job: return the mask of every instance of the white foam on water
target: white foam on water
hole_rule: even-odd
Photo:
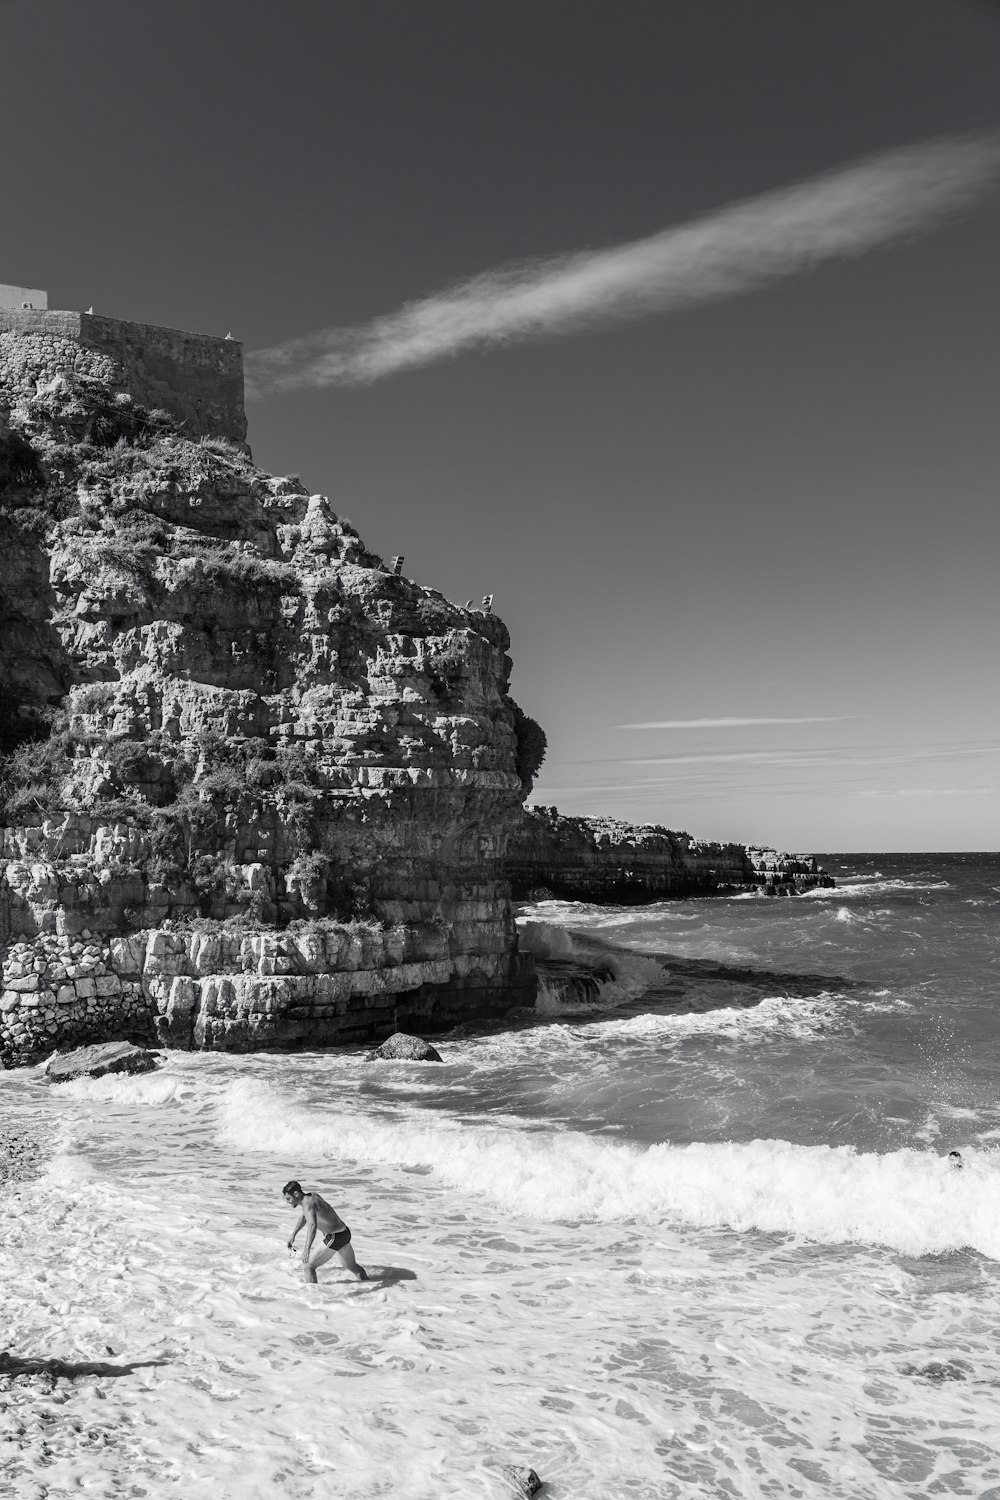
[[[516,1216],[552,1223],[562,1221],[670,1223],[794,1235],[824,1244],[879,1244],[917,1256],[968,1247],[1000,1260],[1000,1158],[972,1156],[961,1174],[949,1172],[938,1156],[907,1150],[881,1155],[856,1153],[851,1147],[802,1146],[776,1140],[639,1147],[579,1133],[399,1112],[395,1117],[337,1113],[299,1107],[282,1094],[255,1083],[234,1084],[220,1113],[220,1140],[240,1150],[277,1152],[343,1162],[431,1168],[441,1181],[467,1194],[482,1196]]]
[[[61,1134],[52,1156],[44,1163],[38,1181],[53,1189],[74,1189],[83,1184],[94,1180],[96,1174],[90,1163],[84,1158],[74,1153],[71,1132],[65,1129]]]
[[[652,1012],[593,1025],[585,1029],[589,1034],[612,1043],[618,1039],[647,1039],[658,1043],[683,1040],[694,1036],[716,1036],[730,1040],[747,1042],[775,1036],[803,1039],[849,1024],[849,1011],[840,995],[824,992],[817,996],[805,999],[782,996],[763,997],[759,1002],[747,1007],[720,1007],[698,1012]]]
[[[562,991],[549,984],[544,977],[540,977],[536,993],[535,1008],[538,1014],[545,1016],[555,1015],[571,1008],[570,1002],[565,999]]]
[[[519,947],[541,961],[577,962],[583,974],[597,967],[611,972],[612,978],[597,980],[597,992],[592,999],[585,1000],[560,989],[557,983],[551,983],[543,976],[540,982],[535,1008],[542,1015],[583,1012],[595,1008],[608,1009],[628,1003],[664,984],[668,978],[664,966],[654,958],[603,944],[588,943],[584,937],[556,924],[529,920],[519,927]]]
[[[538,960],[568,960],[578,956],[578,950],[569,931],[557,923],[534,920],[518,922],[518,945],[521,950],[530,953]]]
[[[865,1013],[898,1008],[895,1002],[858,1005],[835,993],[824,992],[808,999],[770,995],[747,1007],[721,1006],[701,1011],[652,1010],[631,1016],[581,1020],[589,1007],[575,1007],[554,997],[550,1012],[567,1020],[450,1043],[447,1049],[447,1063],[459,1063],[476,1071],[529,1065],[564,1070],[576,1052],[585,1062],[597,1049],[613,1069],[615,1046],[624,1043],[645,1043],[659,1050],[696,1038],[713,1038],[750,1045],[774,1039],[806,1040],[854,1027]]]
[[[838,879],[836,887],[816,887],[799,894],[798,900],[839,900],[852,897],[905,892],[925,892],[952,888],[948,880],[921,882],[897,878],[877,880],[858,877],[847,879]]]
[[[71,1080],[58,1086],[61,1092],[74,1099],[153,1106],[166,1104],[189,1092],[191,1088],[190,1082],[177,1073],[164,1070],[137,1075],[111,1074],[96,1078],[83,1078]]]
[[[919,1500],[930,1494],[994,1495],[1000,1483],[995,1427],[1000,1355],[995,1316],[1000,1283],[997,1118],[924,1094],[938,1132],[934,1149],[874,1155],[778,1140],[647,1147],[495,1114],[451,1115],[417,1107],[417,1093],[462,1087],[475,1099],[475,1068],[520,1068],[529,1087],[561,1076],[559,1050],[613,1070],[617,1051],[634,1061],[702,1036],[750,1049],[772,1039],[838,1037],[891,997],[851,992],[695,1012],[616,1013],[609,1003],[545,1024],[447,1041],[445,1066],[363,1065],[358,1050],[285,1056],[173,1055],[159,1074],[52,1089],[27,1072],[0,1076],[0,1100],[55,1150],[40,1179],[5,1192],[0,1212],[5,1347],[15,1356],[83,1361],[74,1379],[0,1378],[0,1484],[19,1500],[178,1495],[193,1500],[325,1500],[343,1490],[355,1500],[438,1500],[446,1492],[509,1500],[495,1462],[532,1464],[555,1499]],[[280,1200],[280,1185],[292,1175],[327,1192],[351,1224],[358,1256],[375,1274],[364,1287],[328,1265],[309,1289],[283,1245],[295,1221]],[[649,950],[650,913],[561,907],[550,926],[581,926]],[[608,950],[571,933],[569,959],[607,962]],[[862,909],[839,889],[815,920]],[[691,933],[656,911],[665,947]],[[960,1146],[965,1170],[948,1171],[944,1151]]]
[[[606,1010],[628,1004],[663,986],[667,979],[663,966],[655,960],[639,955],[602,955],[602,966],[612,969],[613,977],[597,981],[597,990],[593,998],[583,998],[549,984],[544,977],[540,981],[535,1010],[542,1015],[577,1014],[597,1009]]]
[[[632,926],[646,927],[654,923],[659,926],[672,922],[681,923],[701,922],[701,913],[690,902],[679,900],[651,903],[635,907],[626,907],[564,901],[553,899],[518,908],[518,925],[519,935],[528,927],[535,925],[542,927],[584,927],[589,931],[600,931],[606,928],[626,929]]]
[[[583,962],[605,961],[610,954],[629,951],[617,945],[634,941],[641,951],[631,953],[635,959],[661,954],[666,968],[672,955],[701,957],[720,962],[750,965],[759,962],[760,955],[751,948],[735,942],[732,935],[714,936],[707,927],[709,909],[715,909],[719,915],[726,908],[723,898],[703,898],[700,911],[689,910],[679,915],[687,923],[696,923],[696,930],[669,931],[668,923],[680,917],[671,909],[674,903],[655,904],[635,909],[589,906],[576,903],[540,903],[525,914],[538,918],[539,927],[556,931],[567,929],[572,946],[570,953],[551,956],[580,956]],[[760,901],[762,908],[773,903]]]
[[[911,1245],[929,1237],[927,1200],[961,1238],[972,1200],[993,1201],[993,1159],[969,1151],[965,1173],[946,1174],[942,1160],[912,1152],[881,1159],[759,1141],[746,1148],[635,1149],[497,1118],[473,1124],[355,1101],[335,1113],[302,1103],[297,1091],[323,1079],[328,1058],[172,1060],[189,1085],[170,1105],[38,1090],[29,1122],[67,1137],[42,1179],[5,1196],[0,1231],[6,1350],[16,1359],[62,1359],[75,1375],[0,1377],[8,1424],[0,1434],[4,1482],[16,1496],[182,1496],[189,1500],[267,1500],[280,1493],[316,1500],[347,1491],[354,1500],[436,1500],[450,1492],[507,1500],[498,1462],[534,1466],[555,1499],[684,1500],[693,1495],[768,1496],[770,1500],[898,1500],[899,1494],[986,1493],[995,1482],[995,1285],[970,1257],[898,1263],[883,1251],[849,1243],[809,1244],[816,1232],[855,1233],[880,1222]],[[295,1220],[280,1200],[280,1185],[292,1174],[325,1190],[346,1216],[372,1280],[363,1286],[327,1265],[309,1288],[283,1246]],[[777,1239],[722,1228],[717,1221],[759,1223],[771,1215],[787,1226]],[[572,1209],[565,1222],[552,1218],[554,1197]],[[136,1158],[156,1162],[151,1176],[135,1169]],[[653,1211],[632,1213],[644,1193]]]
[[[986,1106],[978,1108],[954,1105],[945,1101],[933,1101],[928,1104],[926,1116],[913,1133],[913,1139],[925,1144],[941,1142],[952,1148],[967,1149],[970,1142],[984,1148],[1000,1134],[993,1126],[998,1116],[998,1105],[992,1098]]]

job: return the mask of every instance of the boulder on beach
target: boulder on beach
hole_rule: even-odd
[[[366,1055],[366,1061],[379,1060],[396,1060],[441,1062],[442,1058],[436,1049],[421,1038],[397,1031],[384,1042]]]
[[[127,1042],[117,1041],[81,1047],[67,1053],[58,1053],[50,1059],[46,1066],[45,1073],[50,1082],[57,1083],[83,1077],[99,1077],[109,1074],[137,1074],[151,1071],[157,1067],[160,1054]]]

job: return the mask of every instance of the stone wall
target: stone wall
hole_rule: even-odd
[[[7,1067],[36,1061],[50,1052],[97,1040],[126,1039],[178,1049],[275,1050],[377,1041],[399,1029],[429,1032],[534,1001],[535,981],[531,959],[494,951],[453,953],[449,934],[441,930],[421,932],[403,923],[394,928],[325,922],[282,933],[250,933],[212,929],[183,933],[157,929],[103,941],[50,934],[6,948],[0,1009],[0,1056]]]
[[[165,410],[182,424],[180,430],[187,436],[217,435],[241,442],[246,438],[242,344],[238,341],[131,322],[88,313],[54,310],[23,311],[0,308],[0,379],[14,384],[12,364],[21,363],[16,383],[23,389],[25,372],[38,383],[50,382],[55,376],[89,373],[95,355],[110,386],[146,407]]]

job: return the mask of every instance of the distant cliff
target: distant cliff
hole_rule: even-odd
[[[222,349],[215,368],[199,341],[160,337],[37,318],[21,328],[13,314],[0,331],[0,784],[3,800],[0,858],[0,1065],[31,1061],[59,1045],[124,1035],[184,1047],[283,1047],[382,1037],[399,1025],[432,1028],[533,1000],[532,961],[520,958],[503,861],[531,777],[522,716],[509,697],[509,634],[499,618],[464,609],[386,568],[324,497],[255,467],[244,445],[237,346]],[[215,412],[227,436],[205,437]]]
[[[597,903],[638,904],[673,897],[707,895],[729,890],[760,890],[762,894],[793,894],[803,889],[834,884],[811,856],[792,855],[740,845],[705,842],[655,825],[634,825],[608,818],[565,817],[554,808],[528,808],[511,841],[507,866],[515,900],[545,895],[559,899]]]

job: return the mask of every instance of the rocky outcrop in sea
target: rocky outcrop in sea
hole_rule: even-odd
[[[257,468],[239,437],[191,435],[191,423],[155,405],[155,366],[129,367],[142,333],[97,352],[39,314],[30,329],[0,329],[0,734],[3,810],[0,834],[0,1063],[13,1066],[83,1042],[119,1038],[176,1047],[253,1049],[380,1039],[399,1029],[426,1031],[533,1000],[532,960],[519,954],[504,861],[531,778],[538,730],[509,698],[509,632],[496,615],[459,607],[382,563],[326,496]],[[211,348],[198,350],[197,412],[211,411]],[[172,390],[183,384],[186,345],[177,337]],[[226,401],[234,358],[225,350]]]
[[[634,825],[614,819],[564,816],[554,807],[527,808],[511,840],[507,866],[515,900],[554,898],[594,903],[639,904],[663,899],[740,891],[757,891],[765,895],[792,894],[818,886],[835,884],[810,855],[793,855],[731,843],[706,842],[656,825]]]

